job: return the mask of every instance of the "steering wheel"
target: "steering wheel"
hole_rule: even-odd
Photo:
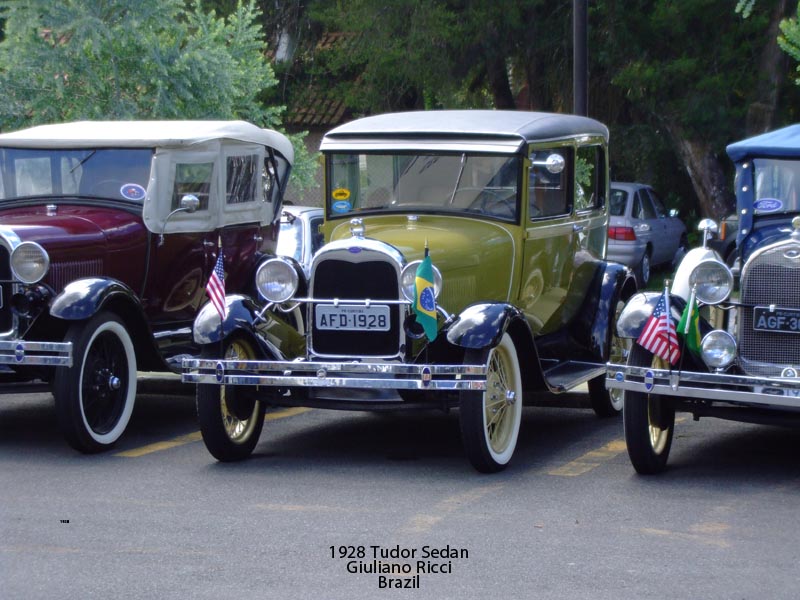
[[[515,218],[515,205],[513,196],[509,197],[508,192],[501,192],[497,190],[484,189],[475,201],[472,206],[484,214],[498,217],[511,218]]]

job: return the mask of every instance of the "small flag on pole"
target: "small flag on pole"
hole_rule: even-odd
[[[417,269],[415,280],[415,302],[413,307],[418,323],[422,326],[426,336],[431,342],[436,338],[438,329],[434,285],[434,276],[432,262],[428,252],[427,242],[426,242],[424,258]]]
[[[677,363],[680,353],[676,330],[669,313],[668,293],[666,289],[659,299],[653,312],[646,323],[637,341],[642,346],[654,354],[668,361],[673,365]]]
[[[226,316],[226,309],[225,294],[226,296],[224,277],[224,260],[222,248],[220,243],[218,257],[214,268],[207,284],[206,289],[207,294],[223,321]]]
[[[680,321],[678,325],[678,332],[684,336],[685,346],[694,353],[699,355],[701,351],[701,336],[699,324],[699,309],[697,305],[695,289],[693,286],[689,301],[683,313]]]

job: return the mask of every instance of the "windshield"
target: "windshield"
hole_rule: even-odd
[[[338,154],[329,155],[329,187],[327,191],[328,214],[334,217],[362,211],[401,211],[478,214],[502,220],[514,221],[518,220],[518,194],[521,160],[518,156],[455,154]]]
[[[27,198],[77,196],[118,199],[138,202],[142,202],[146,194],[153,151],[149,149],[34,149],[0,148],[0,201]]]
[[[800,212],[800,161],[792,160],[764,159],[754,159],[755,173],[755,189],[754,214],[759,215],[786,212]]]

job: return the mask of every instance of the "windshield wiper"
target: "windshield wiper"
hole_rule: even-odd
[[[86,162],[93,156],[96,154],[97,150],[92,150],[92,151],[80,160],[69,172],[70,174],[74,172],[76,169],[80,167]]]
[[[464,170],[467,158],[466,153],[462,153],[459,171],[452,194],[450,200],[448,204],[453,205],[456,193],[457,193]]]

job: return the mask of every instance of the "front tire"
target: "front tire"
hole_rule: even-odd
[[[53,390],[59,426],[68,443],[74,448],[85,453],[96,453],[110,448],[124,432],[130,419],[135,402],[137,365],[133,343],[121,319],[111,312],[100,312],[86,322],[74,323],[68,330],[65,340],[72,342],[74,365],[69,368],[57,368]]]
[[[617,389],[607,389],[605,385],[605,374],[588,382],[590,401],[591,405],[597,416],[602,418],[619,416],[622,411],[624,402],[622,391]],[[617,364],[624,363],[627,359],[631,344],[631,339],[621,338],[617,335],[617,321],[625,305],[624,301],[618,300],[615,310],[614,317],[610,325],[610,335],[608,361]]]
[[[488,350],[468,350],[465,357],[465,364],[487,364],[487,389],[483,391],[461,391],[459,396],[460,408],[460,425],[463,445],[468,458],[473,467],[480,472],[491,473],[503,470],[510,460],[516,447],[522,415],[522,389],[520,369],[516,348],[510,335],[505,333],[496,347]]]
[[[209,452],[218,460],[222,462],[240,461],[250,456],[258,442],[263,427],[265,406],[263,402],[253,396],[255,389],[251,385],[246,396],[244,387],[207,384],[197,384],[197,411],[202,438]],[[251,343],[241,337],[226,341],[223,355],[224,359],[254,360],[256,356]]]
[[[623,417],[625,437],[629,457],[634,468],[638,473],[646,475],[659,473],[665,471],[673,437],[675,417],[675,410],[668,400],[657,395],[628,390],[624,390],[624,402]],[[632,366],[640,366],[658,368],[667,368],[667,362],[635,343],[630,354],[628,364]]]

